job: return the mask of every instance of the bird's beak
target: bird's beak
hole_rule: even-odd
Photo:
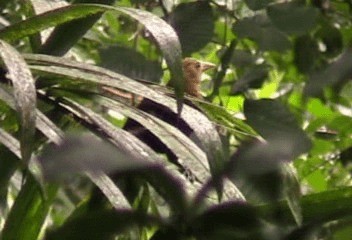
[[[201,62],[202,69],[202,73],[203,72],[209,69],[215,68],[217,66],[215,64],[207,62]]]

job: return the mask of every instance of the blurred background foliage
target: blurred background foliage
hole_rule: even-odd
[[[27,0],[0,1],[0,239],[284,239],[320,239],[349,240],[352,233],[352,199],[351,176],[352,144],[352,49],[352,2],[347,0],[212,0],[208,1],[168,0]],[[186,96],[184,102],[181,59],[189,56],[218,65],[215,69],[202,75],[202,100]],[[176,159],[153,150],[152,142],[142,142],[124,128],[128,117],[138,122],[164,144]],[[138,106],[141,97],[154,103],[147,108]],[[165,85],[173,80],[174,92]],[[179,119],[170,122],[163,115]],[[178,116],[183,101],[182,114]]]

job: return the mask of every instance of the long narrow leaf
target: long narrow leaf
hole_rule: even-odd
[[[94,14],[106,11],[103,7],[92,5],[73,5],[69,6],[60,8],[37,15],[9,26],[0,30],[0,38],[7,41],[12,42],[23,38],[54,26],[77,19],[78,19]]]
[[[15,101],[16,101],[17,111],[19,112],[21,124],[21,137],[20,137],[22,160],[27,163],[30,159],[32,150],[32,145],[31,140],[34,136],[35,128],[35,121],[36,117],[35,113],[36,105],[36,91],[33,78],[31,73],[26,63],[22,57],[15,49],[5,42],[0,40],[0,55],[7,69],[9,79],[13,82]]]
[[[125,199],[123,195],[117,187],[106,174],[103,173],[91,174],[86,173],[92,182],[96,184],[99,188],[103,192],[114,208],[118,209],[130,207],[128,203]],[[56,144],[59,144],[63,141],[64,133],[51,121],[40,111],[36,110],[37,117],[36,122],[36,127],[51,141]],[[7,133],[0,129],[0,142],[4,144],[5,146],[19,157],[20,153],[15,151],[19,148],[17,140],[13,138]],[[6,92],[4,89],[0,88],[0,99],[6,103],[12,108],[15,109],[15,103],[12,95]]]
[[[193,142],[178,130],[174,127],[151,115],[143,112],[134,110],[134,109],[127,106],[116,101],[112,102],[112,101],[103,100],[102,104],[110,109],[118,111],[131,118],[139,122],[149,130],[155,134],[160,139],[175,153],[178,158],[181,165],[182,165],[197,177],[197,179],[204,183],[210,176],[208,163],[205,154]]]
[[[140,162],[152,163],[160,165],[165,165],[164,161],[153,151],[146,145],[140,141],[131,134],[113,126],[113,125],[102,117],[91,110],[69,99],[61,99],[61,103],[60,105],[83,121],[96,126],[103,133],[105,137],[109,137],[114,145],[116,145],[120,152]],[[175,184],[173,188],[166,187],[167,191],[162,193],[170,196],[165,196],[165,200],[168,200],[172,209],[176,211],[183,211],[185,206],[186,200],[193,191],[193,186],[188,184],[186,179],[179,173],[176,171],[170,171],[169,177]],[[155,181],[156,188],[160,187],[161,188],[169,183]],[[152,175],[153,171],[147,173]],[[184,191],[189,191],[188,194]]]
[[[55,196],[57,191],[57,186],[51,185],[46,186],[46,195],[44,196],[40,185],[36,179],[32,175],[28,175],[25,184],[23,185],[7,218],[2,233],[2,239],[24,239],[33,240],[37,239]],[[0,142],[10,149],[15,155],[20,158],[20,145],[18,141],[10,135],[1,129],[0,130]]]

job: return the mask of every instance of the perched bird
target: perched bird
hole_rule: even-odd
[[[182,65],[184,78],[185,82],[185,93],[198,98],[202,98],[200,90],[201,77],[203,72],[216,66],[214,64],[205,62],[199,61],[193,58],[185,58]],[[130,132],[142,141],[151,147],[154,151],[166,154],[169,160],[173,162],[177,162],[177,158],[175,154],[165,144],[161,142],[159,138],[136,121],[132,119],[128,119],[124,127],[125,130]],[[157,117],[162,120],[176,127],[187,136],[191,135],[193,131],[184,121],[180,120],[178,115],[173,112],[169,109],[149,99],[143,99],[138,106],[138,109],[142,110]]]
[[[200,92],[200,88],[201,78],[202,73],[207,70],[215,67],[215,65],[211,63],[203,62],[197,60],[192,58],[185,58],[183,61],[183,67],[182,65],[185,82],[185,91],[186,93],[195,97],[201,98],[202,96]]]

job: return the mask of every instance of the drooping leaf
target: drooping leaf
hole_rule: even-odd
[[[233,27],[233,30],[236,35],[241,38],[248,38],[256,42],[261,50],[266,51],[277,51],[281,52],[287,50],[291,44],[286,35],[274,27],[270,21],[266,16],[262,15],[255,15],[254,17],[250,17],[244,18],[236,22]]]
[[[180,39],[181,44],[184,56],[187,56],[194,52],[198,51],[206,45],[210,41],[213,36],[214,29],[213,12],[211,7],[208,2],[204,1],[198,2],[183,3],[179,4],[169,16],[168,21],[175,29]]]
[[[57,25],[94,14],[104,12],[105,8],[91,5],[85,5],[84,7],[80,5],[72,5],[57,9],[34,16],[31,18],[18,22],[0,30],[0,38],[7,41],[12,42],[20,39],[27,36],[37,33],[50,27],[57,26]]]
[[[13,82],[14,93],[17,110],[19,113],[21,125],[20,124],[21,132],[20,138],[21,148],[21,157],[24,162],[28,163],[30,159],[32,151],[32,143],[28,140],[34,138],[35,126],[35,122],[36,116],[35,112],[36,106],[36,91],[33,78],[31,73],[26,63],[20,54],[12,47],[4,41],[0,40],[0,55],[8,72],[8,78]]]
[[[135,19],[144,25],[146,28],[153,36],[157,42],[162,52],[166,62],[170,70],[174,88],[177,99],[177,112],[180,113],[182,109],[182,101],[184,93],[185,86],[182,69],[181,58],[182,58],[181,47],[178,37],[173,28],[164,21],[152,14],[148,12],[137,9],[129,8],[114,8],[116,11],[124,13]]]
[[[84,35],[87,31],[91,29],[94,24],[99,20],[103,12],[98,12],[94,14],[89,14],[89,16],[82,17],[78,17],[73,21],[68,22],[56,27],[51,33],[39,51],[42,53],[59,56],[63,55],[69,51]],[[114,0],[81,0],[79,1],[75,1],[75,5],[79,3],[95,3],[99,4],[112,5],[114,2]],[[47,6],[51,3],[46,2],[45,5]],[[58,8],[57,4],[54,8]]]
[[[308,32],[313,29],[316,25],[318,20],[319,12],[317,9],[312,7],[303,5],[294,1],[286,2],[274,4],[270,5],[267,9],[268,16],[276,27],[282,31],[289,34],[303,34]]]

